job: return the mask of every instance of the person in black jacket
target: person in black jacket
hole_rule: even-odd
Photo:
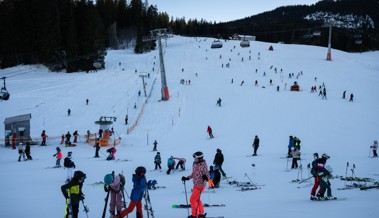
[[[224,161],[224,157],[221,150],[217,148],[216,153],[213,163],[214,164],[216,168],[218,168],[221,173],[223,177],[226,177],[226,173],[224,171],[223,172],[222,165]]]
[[[86,175],[81,171],[75,171],[73,178],[67,183],[66,184],[61,186],[61,190],[66,200],[66,211],[65,218],[69,218],[70,217],[74,218],[78,218],[79,208],[79,204],[81,200],[84,200],[84,195],[82,192],[82,188]]]
[[[66,179],[67,182],[71,180],[72,176],[72,169],[75,169],[75,163],[71,160],[72,152],[70,151],[67,156],[64,160],[64,166],[67,170],[67,174]]]
[[[257,152],[259,145],[259,141],[260,141],[257,135],[256,135],[254,139],[253,144],[254,151],[253,156],[257,156]]]

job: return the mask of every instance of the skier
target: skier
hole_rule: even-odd
[[[23,160],[26,160],[25,153],[24,154],[23,144],[21,143],[19,143],[18,147],[17,145],[19,156],[18,161],[20,162],[21,161],[21,157],[23,157]]]
[[[147,187],[149,190],[153,189],[153,190],[157,189],[156,184],[157,186],[157,180],[149,180],[147,183]]]
[[[173,157],[175,158],[172,158],[178,160],[178,162],[175,168],[176,169],[180,168],[179,167],[180,165],[181,170],[185,170],[185,165],[186,159],[184,158]]]
[[[300,158],[301,153],[300,152],[296,147],[293,147],[291,152],[292,160],[292,164],[291,168],[293,169],[297,169],[298,167],[297,159],[298,161]]]
[[[60,162],[63,156],[61,151],[60,147],[56,147],[56,152],[57,150],[56,154],[55,154],[52,156],[58,158],[56,159],[56,163],[55,168],[59,168],[61,167]]]
[[[26,143],[25,152],[27,159],[28,160],[32,160],[32,158],[30,154],[31,154],[30,146],[30,142],[28,140]]]
[[[301,141],[298,137],[294,137],[295,148],[298,150],[302,149],[301,148]]]
[[[86,105],[90,104],[89,103],[89,99],[86,99]]]
[[[68,147],[71,143],[70,138],[71,140],[71,135],[69,131],[68,131],[66,135],[65,136],[66,140],[65,141],[65,146]]]
[[[352,92],[350,96],[349,102],[353,102],[353,98],[354,96]]]
[[[374,140],[374,144],[369,148],[372,148],[373,152],[373,157],[378,157],[377,153],[378,145],[378,141],[376,140]]]
[[[220,108],[221,107],[221,103],[222,101],[220,97],[217,99],[217,104]]]
[[[157,143],[158,145],[157,140],[155,140],[153,144],[154,145],[153,150],[153,151],[157,151]]]
[[[346,93],[346,89],[343,93],[342,99],[345,99]]]
[[[322,99],[328,100],[327,99],[326,92],[326,88],[324,86],[322,93]]]
[[[126,113],[125,120],[125,125],[129,124],[128,123],[128,115]]]
[[[289,136],[289,138],[288,151],[287,158],[290,158],[291,157],[291,153],[292,147],[296,146],[295,145],[295,142],[293,136]]]
[[[43,130],[41,134],[42,139],[41,146],[45,146],[46,144],[46,140],[47,136],[45,132],[45,130]]]
[[[87,130],[86,139],[86,143],[89,143],[90,141],[90,137],[91,135],[90,130]]]
[[[190,203],[192,212],[192,216],[187,217],[189,218],[205,218],[206,214],[204,213],[204,209],[203,204],[200,198],[202,192],[205,190],[206,186],[206,182],[208,182],[209,187],[213,187],[214,185],[210,177],[207,164],[203,157],[203,153],[199,151],[193,154],[194,161],[193,166],[193,170],[192,174],[186,177],[184,176],[182,177],[182,181],[185,182],[186,180],[193,179],[193,190],[190,199]]]
[[[226,177],[226,173],[223,171],[222,166],[222,165],[224,161],[224,157],[221,150],[219,149],[217,149],[216,152],[213,163],[215,166],[221,173],[223,177]]]
[[[95,153],[94,159],[95,158],[99,158],[99,154],[100,146],[99,141],[101,140],[98,138],[96,138],[95,144],[96,145],[92,146],[96,148]]]
[[[212,128],[208,125],[207,129],[208,135],[209,133],[210,138],[214,138],[212,131]]]
[[[254,139],[253,143],[252,147],[253,145],[254,151],[253,156],[257,156],[257,152],[259,145],[260,140],[259,139],[257,135],[256,135]]]
[[[115,153],[118,151],[114,148],[116,147],[112,147],[108,149],[107,150],[107,151],[109,154],[106,160],[115,160]]]
[[[78,218],[79,208],[79,204],[81,200],[84,200],[84,195],[82,191],[82,187],[85,179],[86,179],[86,174],[85,174],[81,171],[75,171],[73,178],[67,183],[66,184],[61,186],[61,190],[66,200],[66,211],[65,218]]]
[[[62,133],[61,140],[60,144],[63,144],[65,140],[63,139],[65,139],[65,135],[63,134]]]
[[[125,182],[125,178],[122,174],[116,175],[113,171],[112,174],[107,174],[104,178],[104,191],[106,192],[110,192],[110,203],[109,205],[110,209],[109,209],[111,216],[115,216],[115,209],[117,210],[117,214],[121,214],[120,213],[122,209],[122,193],[124,188]]]
[[[130,199],[131,200],[127,208],[123,210],[118,214],[112,217],[115,218],[121,218],[126,216],[133,211],[135,207],[137,208],[136,212],[136,216],[137,218],[141,218],[143,217],[142,204],[142,199],[145,189],[147,185],[146,176],[145,178],[146,171],[145,167],[140,166],[136,168],[135,173],[132,177],[133,184],[133,188],[131,192]]]
[[[330,156],[324,153],[321,158],[319,158],[313,161],[312,164],[311,173],[314,177],[314,186],[313,186],[311,191],[311,195],[310,199],[313,200],[320,198],[318,197],[323,197],[321,194],[322,186],[321,188],[318,192],[316,197],[316,191],[317,189],[320,185],[320,178],[321,180],[319,173],[321,172]]]
[[[159,169],[157,168],[161,169],[161,159],[160,152],[157,152],[156,156],[154,158],[155,170]]]
[[[73,134],[74,138],[73,143],[77,143],[77,139],[79,135],[77,129],[76,132],[75,130]]]
[[[332,176],[331,174],[333,170],[332,169],[330,166],[326,166],[324,169],[323,167],[319,173],[321,189],[320,194],[319,200],[331,200],[338,199],[332,196],[330,181],[329,180]],[[324,193],[327,192],[327,196],[325,197],[324,198]]]
[[[213,188],[219,188],[219,186],[221,178],[221,174],[218,168],[216,167],[210,166],[210,172],[209,170],[210,178],[213,182],[214,186]]]
[[[72,153],[73,152],[69,151],[67,156],[64,160],[64,166],[67,170],[67,172],[66,181],[69,182],[71,180],[72,176],[72,169],[75,169],[75,164],[71,159]]]
[[[167,169],[167,174],[169,175],[172,169],[173,170],[175,166],[175,161],[173,157],[174,156],[170,156],[170,158],[168,158],[167,163],[168,171]]]
[[[71,110],[69,108],[67,112],[68,114],[69,117],[71,114]]]

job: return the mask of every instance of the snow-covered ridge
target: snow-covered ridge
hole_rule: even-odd
[[[365,16],[350,14],[344,15],[338,14],[340,13],[335,14],[328,12],[319,11],[308,15],[304,17],[304,19],[314,21],[322,21],[322,22],[327,24],[331,24],[336,27],[350,29],[364,29],[375,28],[375,24],[371,17],[367,15]]]

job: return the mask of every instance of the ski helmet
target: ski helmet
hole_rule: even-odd
[[[329,159],[331,157],[325,153],[321,156],[324,158]]]
[[[202,161],[203,159],[203,153],[200,151],[198,151],[194,153],[193,156],[193,157],[199,161]]]
[[[113,182],[113,178],[114,179],[112,174],[108,174],[104,176],[104,183],[107,185],[111,184]]]
[[[146,168],[142,166],[140,166],[135,169],[135,173],[137,176],[141,176],[145,174],[146,174]]]
[[[73,179],[77,180],[82,179],[84,181],[86,178],[86,174],[85,174],[81,171],[75,171],[74,174]]]
[[[61,151],[60,147],[56,147],[57,152],[58,151]]]
[[[72,152],[70,150],[68,153],[68,156],[71,156],[72,154]]]

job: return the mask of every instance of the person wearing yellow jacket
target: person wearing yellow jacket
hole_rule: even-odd
[[[81,200],[84,200],[84,195],[82,192],[82,188],[86,175],[81,171],[75,171],[74,174],[73,178],[67,183],[61,186],[61,190],[66,200],[66,209],[65,218],[78,218],[79,208],[79,204]]]

